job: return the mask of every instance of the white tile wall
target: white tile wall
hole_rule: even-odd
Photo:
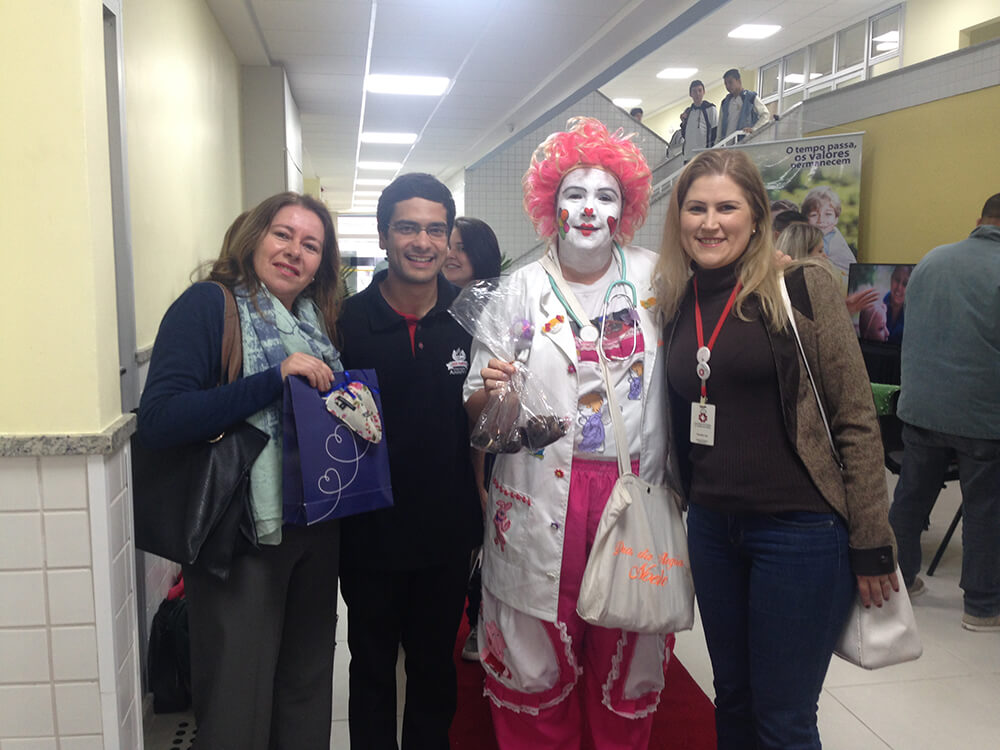
[[[6,738],[45,737],[54,735],[53,704],[52,687],[47,685],[38,685],[0,686],[0,737]]]
[[[50,622],[54,625],[68,625],[94,622],[93,576],[89,567],[79,569],[53,570],[47,572]]]
[[[83,509],[87,507],[87,477],[85,456],[47,456],[41,458],[41,481],[43,504],[46,510]]]
[[[29,683],[48,682],[50,678],[48,651],[48,635],[46,629],[39,628],[35,629],[9,629],[0,630],[0,683]]]
[[[44,578],[41,571],[10,572],[0,571],[0,627],[41,626],[46,624]]]
[[[0,513],[0,569],[11,570],[40,568],[42,564],[42,528],[40,515],[36,512],[12,513]]]
[[[44,521],[47,565],[51,568],[66,567],[87,567],[91,566],[90,519],[88,512],[84,511],[45,512]]]
[[[0,511],[35,510],[40,507],[40,492],[38,459],[32,458],[10,458],[4,459],[3,468],[0,472]]]
[[[60,734],[87,734],[100,733],[102,729],[102,713],[100,692],[97,681],[89,682],[56,684],[55,689],[56,712]]]
[[[71,737],[62,737],[60,741],[60,750],[105,750],[103,739],[102,735],[82,735]],[[137,744],[124,747],[133,747],[138,748]]]
[[[51,629],[51,639],[53,674],[54,679],[58,681],[85,680],[96,680],[98,676],[96,631],[93,625],[88,626],[56,627]]]
[[[139,750],[142,746],[138,669],[129,469],[124,449],[111,456],[59,456],[35,458],[0,458],[0,750]]]
[[[55,737],[41,738],[11,739],[3,741],[0,750],[58,750],[58,745]]]

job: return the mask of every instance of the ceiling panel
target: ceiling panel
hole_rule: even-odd
[[[445,99],[405,96],[367,95],[362,91],[374,0],[206,0],[242,65],[282,64],[300,112],[306,163],[315,169],[325,188],[324,197],[336,208],[350,200],[362,104],[365,108],[365,129],[423,133],[415,147],[361,146],[364,159],[376,154],[408,155],[404,169],[418,168],[440,175],[449,175],[478,159],[587,83],[608,78],[603,73],[689,8],[703,8],[694,0],[376,0],[371,72],[439,74],[455,80]],[[647,113],[687,98],[687,81],[661,81],[654,74],[666,66],[698,67],[696,76],[712,86],[728,67],[754,68],[894,3],[864,0],[731,0],[599,88],[610,97],[639,96]],[[754,22],[783,25],[777,36],[761,41],[730,40],[725,35],[738,24]]]

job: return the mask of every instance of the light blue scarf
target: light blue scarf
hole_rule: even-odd
[[[290,355],[297,352],[309,354],[326,362],[335,372],[343,370],[339,354],[330,341],[317,306],[311,299],[299,296],[290,312],[262,285],[254,300],[244,285],[234,291],[241,327],[243,347],[243,373],[247,376],[266,371],[281,363]],[[251,502],[259,543],[277,546],[281,541],[282,509],[282,403],[280,399],[249,417],[247,421],[269,435],[270,440],[251,468]]]

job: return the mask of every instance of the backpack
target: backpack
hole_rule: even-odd
[[[148,670],[149,688],[154,698],[153,708],[155,713],[172,713],[186,710],[191,704],[190,646],[187,604],[186,598],[163,599],[152,621],[148,653]]]

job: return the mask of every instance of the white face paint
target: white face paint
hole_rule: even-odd
[[[614,238],[622,212],[622,199],[620,187],[615,177],[604,169],[593,167],[584,167],[573,170],[564,177],[557,196],[556,217],[558,236],[558,250],[561,263],[579,273],[587,274],[605,270],[610,261]]]

